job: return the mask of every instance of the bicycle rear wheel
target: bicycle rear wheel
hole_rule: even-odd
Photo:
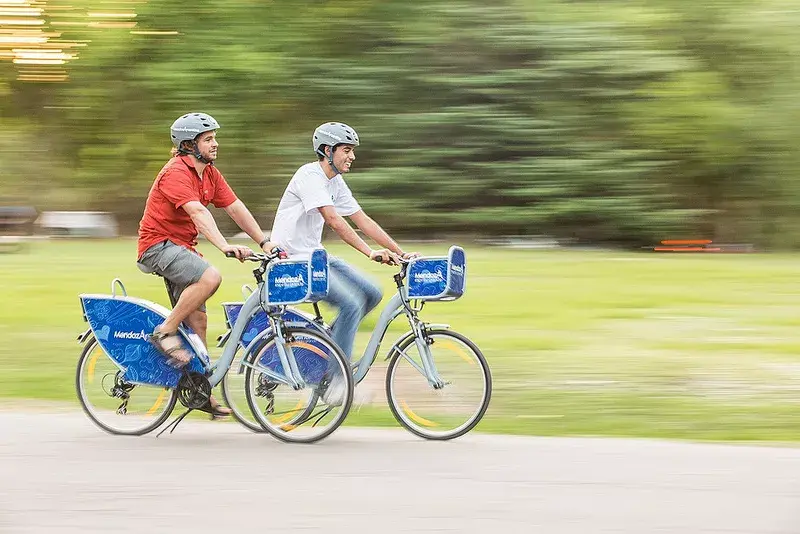
[[[304,328],[286,328],[285,333],[286,343],[291,348],[297,362],[299,372],[306,384],[300,389],[295,389],[278,378],[286,376],[278,356],[276,336],[271,336],[245,358],[245,395],[252,413],[262,428],[276,438],[286,442],[309,443],[318,441],[328,436],[344,422],[352,404],[353,382],[349,367],[338,346],[327,337],[313,330]]]
[[[464,435],[478,424],[487,410],[491,398],[492,382],[490,370],[484,356],[474,343],[459,333],[441,329],[428,331],[427,337],[433,361],[439,376],[444,383],[444,387],[437,389],[430,385],[423,370],[422,360],[413,336],[403,340],[397,350],[393,351],[386,375],[386,390],[388,402],[393,415],[400,424],[415,435],[432,440],[448,440]]]
[[[176,404],[177,396],[176,391],[164,387],[129,383],[122,378],[123,373],[102,348],[92,335],[87,341],[78,361],[76,376],[76,391],[84,412],[95,424],[105,431],[117,435],[143,435],[157,428],[167,420]]]
[[[266,431],[264,429],[253,416],[248,404],[245,393],[245,372],[238,373],[241,365],[244,354],[244,349],[238,348],[233,361],[230,367],[223,378],[221,385],[221,390],[224,401],[227,406],[231,408],[232,414],[236,420],[248,429],[254,432],[261,433]]]

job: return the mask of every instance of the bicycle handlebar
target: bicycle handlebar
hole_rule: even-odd
[[[279,249],[278,251],[270,254],[264,253],[254,253],[242,259],[246,261],[259,262],[269,262],[280,257],[284,253],[285,252]],[[231,258],[235,258],[236,254],[232,251],[225,252],[225,256]]]
[[[383,256],[384,255],[380,254],[375,256],[375,257],[371,260],[379,263],[383,263]],[[400,265],[409,263],[410,260],[398,256],[399,263]]]
[[[245,261],[260,262],[268,263],[278,258],[285,257],[285,252],[278,248],[277,251],[272,253],[254,253],[242,259]],[[397,256],[398,263],[394,264],[403,266],[408,264],[411,260]],[[380,254],[375,256],[372,260],[379,263],[383,263],[383,255]],[[232,251],[225,252],[225,256],[231,258],[235,258],[236,254]]]

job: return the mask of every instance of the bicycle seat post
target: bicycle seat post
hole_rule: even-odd
[[[315,316],[314,321],[318,324],[322,324],[323,320],[323,318],[319,309],[318,303],[314,301],[313,306],[315,312]]]

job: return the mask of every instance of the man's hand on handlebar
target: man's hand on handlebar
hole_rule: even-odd
[[[221,249],[225,256],[230,257],[234,257],[240,261],[240,262],[244,262],[246,258],[254,254],[254,253],[250,248],[246,246],[232,245],[227,245]]]
[[[408,261],[414,258],[421,256],[421,253],[417,252],[404,252],[401,256],[402,259]]]
[[[369,256],[370,260],[389,265],[398,265],[400,262],[400,258],[393,252],[387,249],[382,249],[378,250],[372,250]]]
[[[278,244],[274,242],[270,241],[266,241],[261,248],[264,252],[269,254],[273,254],[277,251],[273,250],[276,249],[280,250]]]
[[[287,252],[276,245],[275,245],[267,251],[268,255],[275,257],[279,259],[286,259],[289,257]]]

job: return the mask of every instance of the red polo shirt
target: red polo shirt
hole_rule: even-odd
[[[191,201],[200,201],[205,207],[210,203],[219,208],[225,208],[238,199],[221,173],[212,165],[206,165],[201,180],[189,155],[174,157],[168,161],[156,177],[148,196],[143,216],[139,224],[138,257],[146,250],[153,245],[166,240],[193,250],[197,243],[198,231],[191,218],[181,206]]]

